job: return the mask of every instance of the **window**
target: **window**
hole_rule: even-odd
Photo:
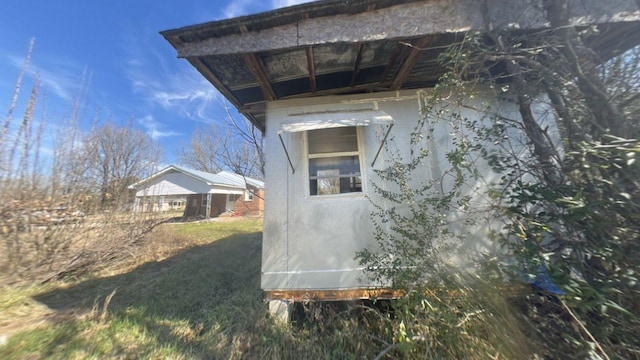
[[[309,195],[327,195],[357,192],[362,192],[362,182],[358,146],[357,127],[340,127],[325,129],[307,131],[308,151],[309,187]]]
[[[202,207],[206,207],[208,202],[207,200],[207,196],[203,196],[202,201],[201,207],[202,205]]]
[[[253,201],[254,197],[254,195],[253,190],[249,189],[246,189],[244,195],[245,193],[245,199],[243,199],[247,202],[249,202]]]

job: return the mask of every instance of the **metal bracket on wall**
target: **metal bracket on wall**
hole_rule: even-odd
[[[293,166],[287,149],[281,134],[278,134],[281,143],[286,155],[292,171],[292,174],[296,173],[295,172],[295,170]]]
[[[387,139],[394,124],[392,123],[391,123],[388,128],[384,137],[380,144],[379,148],[371,164],[371,167],[373,167]]]

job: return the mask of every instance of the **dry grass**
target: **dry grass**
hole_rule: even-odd
[[[199,302],[209,301],[230,291],[231,283],[246,284],[235,280],[249,276],[252,282],[253,301],[261,305],[258,287],[261,219],[252,219],[223,223],[207,223],[178,225],[168,224],[159,227],[119,260],[87,277],[57,281],[44,285],[4,285],[0,301],[0,334],[9,335],[9,343],[0,350],[0,358],[14,358],[31,357],[38,358],[94,355],[120,357],[113,353],[115,344],[129,358],[139,357],[132,354],[163,354],[168,345],[157,338],[191,338],[202,331],[202,322],[189,320],[189,316],[167,316],[179,307],[201,311],[206,310],[197,306]],[[94,337],[105,337],[107,344],[92,343]],[[37,344],[41,343],[64,350],[59,353]],[[144,332],[158,332],[152,339]],[[215,283],[214,275],[219,277],[220,283]],[[189,289],[200,289],[189,294]],[[79,345],[83,350],[72,350]],[[215,261],[218,265],[210,264],[209,260]],[[207,304],[212,307],[220,302]],[[208,292],[212,299],[206,300]],[[179,348],[178,354],[186,349]],[[230,275],[234,280],[227,279]]]
[[[5,286],[0,296],[0,335],[9,334],[8,342],[0,347],[0,359],[89,358],[150,359],[352,359],[445,358],[447,354],[465,355],[458,358],[481,359],[502,358],[524,344],[509,319],[507,306],[493,298],[484,298],[481,290],[467,293],[474,301],[439,302],[427,299],[438,311],[425,311],[424,302],[398,304],[395,313],[377,311],[377,304],[309,304],[308,313],[299,313],[296,321],[288,325],[275,323],[268,317],[260,288],[261,218],[163,225],[157,227],[118,261],[80,278],[57,280],[41,285]],[[493,316],[496,311],[505,313]]]

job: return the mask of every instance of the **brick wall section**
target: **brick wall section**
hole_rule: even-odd
[[[188,217],[200,216],[204,216],[206,212],[206,208],[202,204],[202,200],[207,197],[207,194],[196,194],[192,195],[188,195],[184,215]],[[226,210],[226,199],[227,195],[223,194],[212,194],[212,203],[210,209],[210,217],[217,217]]]
[[[226,201],[227,195],[223,194],[213,194],[212,197],[212,202],[210,210],[210,217],[216,217],[225,212],[226,210]]]
[[[250,189],[254,192],[253,201],[245,201],[245,195],[239,196],[235,203],[235,211],[244,215],[261,215],[264,210],[264,190],[257,190],[256,188],[250,187]]]

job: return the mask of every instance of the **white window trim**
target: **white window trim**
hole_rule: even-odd
[[[245,189],[244,197],[244,201],[247,202],[253,202],[255,195],[253,191],[254,190],[249,189]]]
[[[362,131],[367,126],[356,126],[356,134],[358,151],[343,152],[314,154],[309,155],[308,138],[308,131],[304,131],[303,140],[303,163],[305,198],[306,200],[319,201],[331,199],[347,199],[351,198],[356,199],[360,199],[365,198],[367,193],[366,168],[366,163],[363,139],[364,137]],[[310,188],[309,163],[309,159],[328,157],[336,157],[339,156],[358,156],[360,168],[360,174],[362,185],[362,192],[352,192],[336,194],[318,195],[311,195]]]

